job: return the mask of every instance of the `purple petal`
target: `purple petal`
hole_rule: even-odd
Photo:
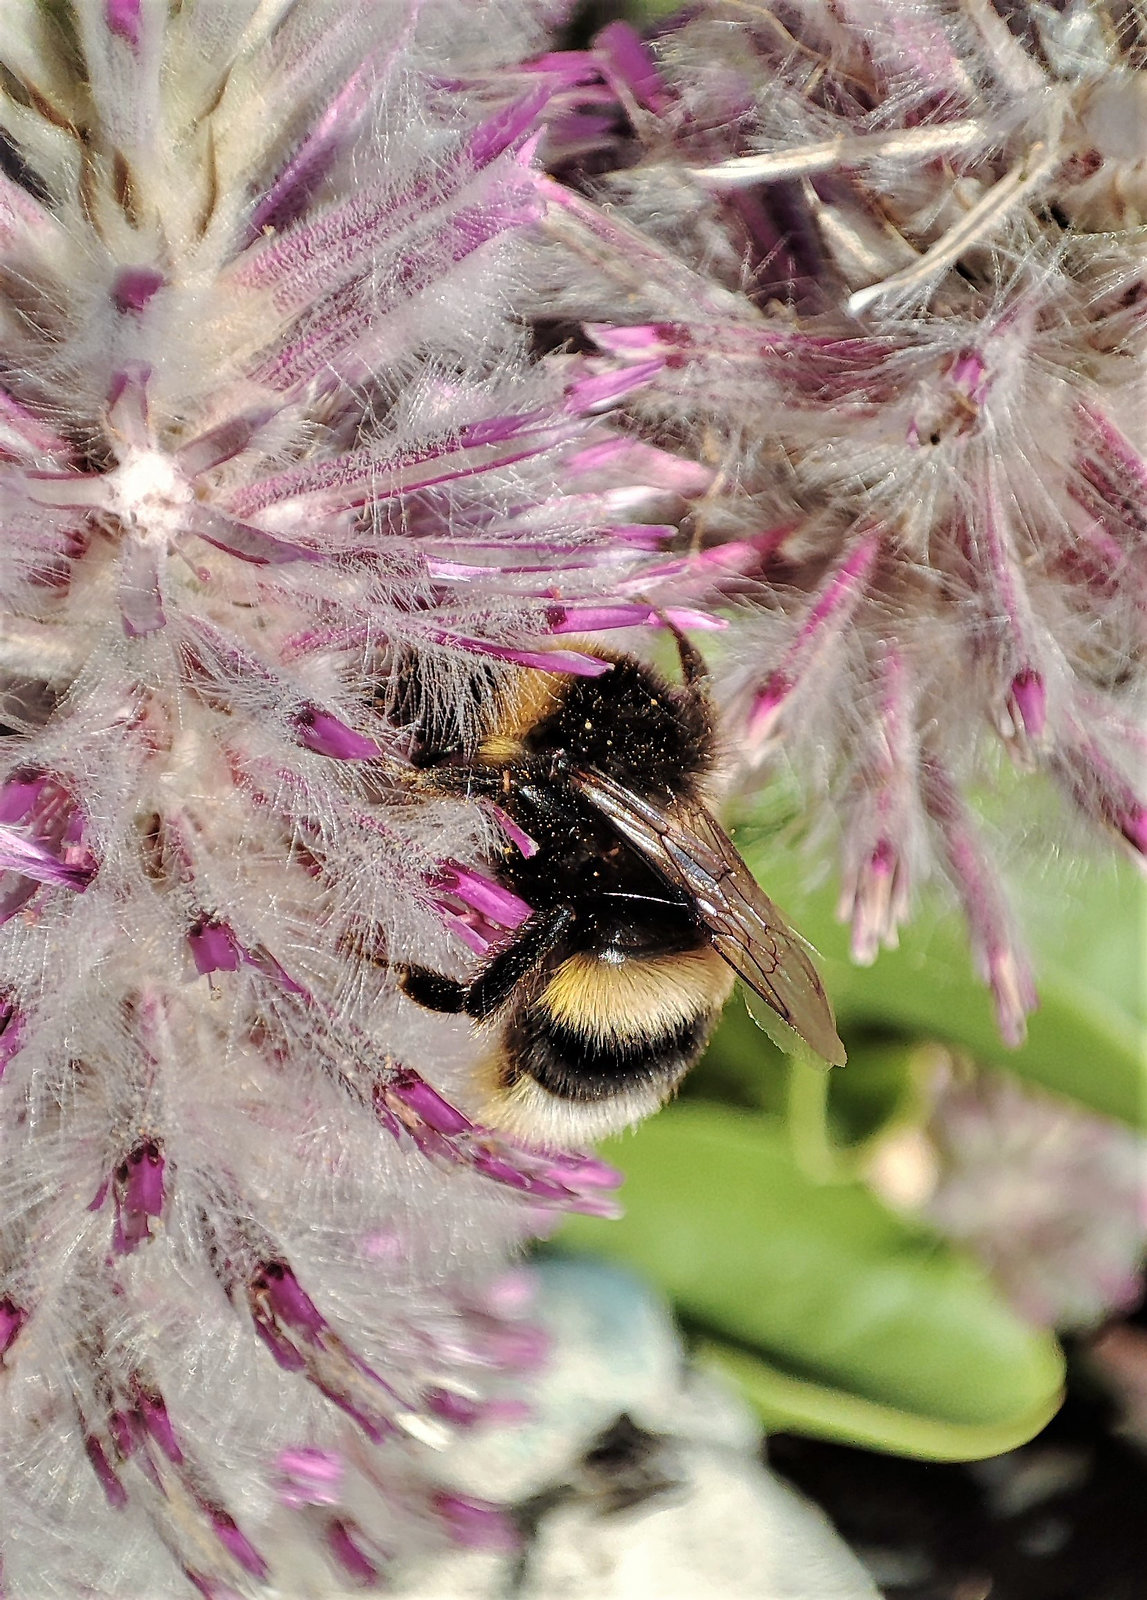
[[[43,421],[21,404],[4,389],[0,387],[0,454],[8,454],[18,461],[37,460],[43,456],[57,457],[66,460],[72,451],[62,437],[47,427]],[[20,191],[24,201],[30,199],[26,192]]]
[[[572,675],[596,677],[612,670],[613,663],[601,658],[568,651],[556,651],[548,652],[514,647],[435,630],[430,636],[433,642],[482,655],[486,655],[551,672],[568,673]]]
[[[727,622],[710,614],[681,608],[666,608],[664,612],[647,606],[630,604],[572,607],[552,607],[547,617],[551,633],[597,631],[636,626],[665,626],[671,624],[683,629],[718,631],[728,626]]]
[[[25,819],[30,810],[40,799],[46,787],[52,781],[45,773],[25,771],[15,774],[0,788],[0,824],[18,823]]]
[[[587,323],[585,330],[601,350],[618,355],[641,356],[656,354],[659,359],[675,347],[673,339],[666,341],[666,331],[669,325],[641,325],[616,327],[610,324]]]
[[[792,520],[747,539],[728,541],[694,553],[686,558],[670,561],[647,570],[631,581],[634,586],[643,582],[647,587],[667,577],[676,577],[681,573],[700,576],[702,586],[711,586],[726,574],[739,575],[759,571],[782,546],[800,524]],[[687,577],[685,584],[679,583],[674,586],[674,593],[679,594],[685,589],[695,591],[701,586],[690,582]],[[692,623],[679,626],[696,626]],[[680,613],[670,612],[674,617]]]
[[[333,1556],[356,1583],[372,1586],[379,1580],[380,1569],[368,1558],[355,1540],[354,1534],[360,1532],[354,1525],[341,1518],[330,1518],[325,1527],[326,1540]]]
[[[161,590],[159,549],[155,546],[130,538],[125,543],[121,557],[120,579],[118,597],[123,631],[128,638],[147,636],[162,629],[166,622]]]
[[[440,902],[437,907],[451,931],[458,937],[476,954],[483,957],[489,953],[495,941],[493,935],[495,931],[485,920],[471,912],[461,913]],[[483,928],[490,929],[490,934],[483,932]]]
[[[0,1365],[17,1338],[28,1317],[27,1311],[16,1305],[10,1298],[2,1298],[0,1302]]]
[[[431,1414],[458,1427],[470,1427],[482,1419],[487,1409],[486,1403],[471,1396],[440,1388],[430,1388],[423,1396],[423,1402]]]
[[[17,873],[39,883],[46,883],[83,892],[97,871],[94,864],[65,862],[41,844],[23,837],[7,827],[0,826],[0,871],[9,871]]]
[[[397,1430],[395,1425],[377,1412],[368,1411],[335,1383],[324,1381],[317,1371],[308,1374],[317,1389],[333,1404],[349,1416],[373,1444],[380,1444],[394,1436]]]
[[[828,647],[842,634],[863,598],[881,546],[881,530],[874,529],[857,539],[850,551],[833,567],[822,581],[795,638],[788,647],[781,662],[757,693],[749,721],[749,740],[759,745],[771,738],[782,710],[792,693],[805,679]]]
[[[1007,1044],[1017,1048],[1026,1037],[1026,1017],[1039,1004],[1030,964],[1012,932],[1012,918],[1000,889],[1000,874],[981,849],[969,817],[953,781],[936,760],[931,758],[921,764],[921,786],[927,810],[939,828],[949,869],[964,908],[980,973],[992,988],[1000,1033]]]
[[[1130,489],[1132,498],[1147,509],[1147,461],[1105,415],[1094,407],[1082,405],[1077,408],[1077,414],[1087,433],[1099,446],[1101,452],[1117,471],[1125,486]]]
[[[228,418],[180,447],[175,456],[176,463],[183,476],[192,479],[236,457],[244,451],[258,432],[276,414],[269,407]]]
[[[451,893],[504,928],[516,929],[532,915],[532,907],[514,893],[490,879],[453,861],[443,863],[443,869],[431,887]]]
[[[430,1128],[446,1137],[451,1137],[471,1131],[472,1125],[468,1119],[445,1099],[414,1071],[403,1067],[383,1087],[386,1094],[392,1094]]]
[[[1147,856],[1147,801],[1136,790],[1097,739],[1080,727],[1072,727],[1067,738],[1053,750],[1052,766],[1083,811],[1119,833],[1139,856]]]
[[[127,445],[143,450],[152,447],[148,390],[153,370],[150,364],[137,360],[128,360],[112,373],[107,392],[108,419],[115,431]]]
[[[321,518],[471,477],[477,473],[505,468],[555,448],[574,437],[574,423],[508,430],[505,436],[474,443],[456,443],[450,439],[397,459],[362,449],[287,471],[235,492],[229,501],[236,512],[248,517],[272,505],[290,502],[310,519]]]
[[[483,167],[508,150],[534,129],[551,96],[547,87],[539,87],[517,101],[506,106],[485,121],[469,136],[466,147],[469,160],[475,168]]]
[[[651,51],[634,28],[628,22],[616,21],[606,25],[592,41],[592,53],[601,60],[606,75],[616,91],[627,91],[641,108],[659,116],[668,109],[669,97]]]
[[[185,1566],[182,1573],[205,1600],[244,1600],[243,1596],[230,1585],[219,1581],[196,1571],[191,1567]]]
[[[109,1504],[113,1509],[122,1509],[127,1501],[127,1494],[116,1474],[101,1443],[93,1437],[89,1436],[84,1439],[84,1449],[90,1463],[103,1489]]]
[[[162,1216],[165,1199],[164,1174],[166,1161],[156,1140],[148,1139],[135,1147],[127,1158],[115,1169],[113,1189],[115,1209],[113,1246],[118,1254],[129,1254],[140,1244],[150,1238],[150,1218]]]
[[[505,187],[499,201],[488,198],[481,204],[457,209],[431,233],[424,230],[410,241],[407,252],[387,278],[385,287],[359,280],[340,287],[301,318],[294,336],[252,373],[253,378],[284,394],[295,390],[322,372],[353,376],[354,368],[348,358],[388,314],[444,277],[445,261],[456,265],[502,234],[533,224],[539,215],[539,203],[532,188],[518,191]]]
[[[164,275],[156,269],[147,267],[129,267],[121,270],[112,285],[111,296],[116,309],[122,314],[140,313],[153,297],[167,283]]]
[[[254,241],[267,231],[281,232],[301,215],[314,191],[339,155],[350,143],[370,102],[374,70],[369,64],[352,73],[330,104],[309,129],[302,143],[251,214],[247,240]]]
[[[112,1412],[108,1420],[108,1429],[115,1451],[122,1460],[126,1460],[134,1453],[136,1446],[136,1437],[135,1418],[127,1411],[121,1409]]]
[[[526,1194],[545,1200],[562,1200],[568,1198],[568,1190],[561,1181],[547,1177],[543,1173],[527,1170],[509,1157],[508,1153],[499,1153],[487,1148],[478,1148],[470,1159],[474,1169],[497,1182]]]
[[[570,385],[566,392],[566,408],[575,415],[593,414],[610,408],[631,392],[649,383],[666,365],[662,359],[656,358],[641,363],[579,379]]]
[[[142,0],[105,0],[105,15],[108,28],[113,33],[124,39],[134,50],[138,49],[140,41],[140,19]]]
[[[152,1437],[172,1463],[178,1465],[183,1462],[184,1456],[174,1432],[166,1406],[161,1396],[154,1392],[139,1387],[137,1394],[137,1412],[147,1433]]]
[[[549,1171],[561,1177],[567,1187],[612,1190],[619,1188],[624,1181],[624,1174],[594,1155],[571,1152],[545,1158]]]
[[[282,539],[262,529],[236,520],[205,504],[197,504],[187,509],[186,526],[190,532],[241,560],[260,565],[280,565],[297,561],[318,562],[324,560],[321,553]]]
[[[507,1323],[495,1323],[485,1332],[481,1344],[481,1356],[484,1363],[495,1368],[521,1373],[541,1370],[546,1366],[552,1351],[553,1341],[546,1329],[525,1322]]]
[[[302,1288],[290,1267],[278,1260],[264,1263],[253,1279],[251,1287],[252,1297],[265,1306],[274,1320],[300,1334],[308,1341],[315,1340],[328,1324]]]
[[[521,1538],[513,1522],[506,1512],[491,1503],[467,1496],[443,1493],[435,1497],[434,1508],[445,1524],[450,1538],[456,1544],[465,1548],[508,1554],[516,1553],[521,1545]]]
[[[498,416],[480,420],[470,424],[463,429],[458,438],[459,445],[466,448],[499,443],[518,436],[525,431],[534,431],[544,427],[549,419],[549,414],[543,410],[535,410],[530,412]]]
[[[253,1312],[255,1332],[268,1349],[276,1362],[283,1370],[300,1373],[306,1371],[307,1364],[303,1355],[275,1325],[263,1315]]]
[[[1037,738],[1043,733],[1046,723],[1046,691],[1043,679],[1032,667],[1025,667],[1018,672],[1012,680],[1008,697],[1008,705],[1014,724],[1022,724],[1029,736]]]
[[[599,444],[589,446],[568,457],[566,467],[570,473],[599,473],[608,469],[623,473],[653,487],[667,490],[686,498],[701,496],[711,487],[715,477],[715,470],[640,441],[627,438],[618,438]]]
[[[271,979],[281,990],[312,1003],[312,997],[305,987],[296,981],[275,957],[260,944],[249,947],[240,947],[244,962]]]
[[[317,754],[339,760],[360,761],[376,759],[382,754],[379,746],[366,736],[358,733],[333,715],[313,707],[307,707],[297,715],[295,722],[296,736],[300,744]]]
[[[972,349],[960,353],[951,364],[946,375],[948,382],[976,405],[981,405],[987,390],[988,368],[980,352]]]
[[[994,469],[989,465],[980,516],[965,529],[974,576],[994,630],[1000,671],[1009,681],[1004,697],[1006,714],[998,718],[1004,738],[1042,733],[1046,719],[1045,681],[1033,663],[1036,653],[1036,629],[1020,562],[1015,552]]]
[[[200,975],[208,975],[216,971],[237,971],[243,951],[233,931],[224,923],[214,920],[205,920],[198,923],[188,932],[187,939],[195,966]]]
[[[837,916],[852,923],[852,959],[866,966],[875,960],[881,945],[896,949],[899,928],[908,918],[911,882],[908,861],[916,825],[918,752],[911,683],[901,650],[886,643],[869,685],[862,686],[858,698],[879,708],[871,736],[871,748],[860,761],[843,836],[842,887]]]
[[[208,1513],[215,1535],[235,1560],[248,1572],[260,1580],[265,1580],[269,1575],[269,1569],[266,1562],[253,1544],[242,1532],[229,1514],[217,1508],[210,1508]]]
[[[274,1463],[281,1481],[280,1496],[284,1504],[294,1508],[310,1505],[331,1505],[339,1502],[345,1472],[345,1464],[342,1455],[310,1446],[282,1450]]]
[[[639,549],[655,550],[676,535],[676,527],[671,524],[628,523],[611,525],[602,529],[603,536],[616,539]]]
[[[29,470],[22,475],[19,481],[26,496],[38,506],[60,510],[74,508],[97,510],[106,508],[110,500],[106,475]]]
[[[539,846],[501,807],[491,803],[488,808],[509,840],[516,846],[524,858],[528,859],[537,853]]]
[[[898,930],[907,917],[909,906],[909,879],[905,862],[891,839],[881,836],[862,861],[844,874],[842,892],[837,913],[840,920],[852,922],[850,954],[858,965],[872,965],[882,944],[887,948],[897,948]]]

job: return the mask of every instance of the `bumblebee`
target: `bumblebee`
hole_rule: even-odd
[[[499,879],[532,907],[532,914],[466,983],[413,965],[397,968],[398,984],[413,1001],[434,1011],[465,1014],[483,1026],[489,1041],[478,1070],[483,1119],[520,1136],[558,1144],[593,1139],[632,1124],[662,1105],[702,1053],[738,974],[768,1009],[759,1019],[787,1050],[802,1040],[830,1064],[845,1062],[830,1004],[805,946],[760,888],[705,802],[717,746],[703,662],[686,638],[677,635],[684,683],[678,688],[632,656],[599,654],[609,669],[598,677],[527,669],[482,729],[465,744],[448,750],[415,742],[414,757],[423,791],[483,797],[496,803],[538,846],[531,856],[509,848],[499,868]]]

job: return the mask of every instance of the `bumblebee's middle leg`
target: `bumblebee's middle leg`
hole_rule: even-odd
[[[494,955],[472,982],[466,995],[464,1007],[467,1014],[479,1020],[485,1020],[505,1005],[520,982],[538,969],[563,938],[574,919],[574,912],[569,906],[558,906],[547,911],[534,913],[518,930],[511,943]]]
[[[478,1020],[486,1020],[506,1003],[521,980],[537,969],[562,939],[574,918],[570,907],[560,906],[529,917],[506,947],[496,953],[468,984],[417,965],[396,964],[393,969],[399,988],[413,1001],[426,1009],[445,1014],[466,1014]]]

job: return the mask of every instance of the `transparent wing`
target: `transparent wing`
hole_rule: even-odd
[[[655,805],[592,767],[571,773],[571,784],[672,884],[688,894],[709,929],[715,949],[786,1028],[791,1029],[828,1063],[844,1065],[845,1051],[837,1034],[831,1005],[805,945],[756,882],[729,837],[701,804],[678,800],[665,807]],[[792,1050],[793,1040],[762,1022],[782,1047]]]

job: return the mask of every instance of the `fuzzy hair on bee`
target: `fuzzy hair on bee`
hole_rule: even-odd
[[[767,1006],[767,1024],[786,1049],[804,1044],[830,1064],[845,1061],[831,1007],[808,951],[758,885],[708,807],[708,792],[716,755],[715,726],[700,655],[678,634],[683,681],[679,688],[633,656],[598,652],[608,669],[596,677],[525,669],[469,740],[437,745],[426,719],[413,718],[411,757],[421,791],[491,800],[537,845],[532,854],[510,847],[497,867],[500,880],[532,907],[532,913],[465,983],[415,965],[396,969],[407,997],[430,1010],[469,1015],[489,1037],[475,1076],[483,1120],[523,1137],[557,1145],[597,1138],[639,1121],[666,1101],[704,1050],[738,975]]]

